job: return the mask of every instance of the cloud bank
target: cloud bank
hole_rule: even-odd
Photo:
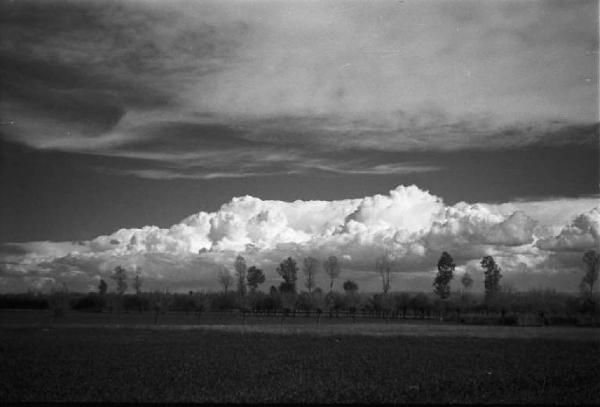
[[[285,201],[263,200],[250,196],[236,197],[214,212],[199,212],[168,228],[152,226],[121,230],[86,241],[11,243],[1,246],[0,289],[4,291],[45,286],[64,280],[74,289],[92,289],[100,278],[108,278],[116,264],[139,270],[146,278],[150,287],[168,286],[174,289],[217,289],[216,272],[223,265],[230,267],[236,255],[242,254],[249,263],[264,268],[268,284],[277,284],[276,266],[284,257],[291,256],[299,260],[308,255],[323,259],[333,253],[343,262],[343,278],[355,278],[364,290],[377,290],[379,283],[374,271],[375,257],[386,253],[396,260],[396,289],[422,289],[431,278],[441,251],[449,251],[457,263],[459,272],[475,269],[480,258],[492,254],[504,270],[506,281],[527,281],[525,288],[542,284],[561,289],[566,286],[555,284],[565,272],[578,273],[582,251],[600,247],[598,230],[600,209],[597,199],[587,199],[586,212],[576,217],[556,235],[551,227],[535,220],[535,213],[528,214],[522,210],[507,211],[511,204],[471,204],[463,202],[447,207],[442,199],[413,185],[396,187],[387,194],[335,201]],[[525,208],[544,207],[544,202],[518,204]],[[580,281],[574,277],[572,288]],[[546,206],[556,205],[549,201]]]

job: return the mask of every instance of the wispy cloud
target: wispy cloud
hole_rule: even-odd
[[[396,174],[432,170],[431,166],[370,160],[352,166],[331,151],[361,151],[367,156],[374,151],[435,151],[520,148],[533,145],[580,144],[598,146],[598,78],[597,1],[580,1],[566,7],[550,2],[376,2],[187,2],[19,2],[2,3],[0,51],[3,78],[0,108],[4,120],[13,124],[1,127],[3,137],[37,148],[130,158],[133,164],[125,173],[145,177],[197,178],[275,174],[309,170],[351,174]],[[180,169],[203,166],[207,168],[187,172]]]
[[[185,179],[196,180],[205,180],[223,178],[242,178],[258,176],[287,175],[294,173],[292,172],[275,173],[271,172],[256,173],[244,171],[245,172],[208,172],[182,173],[176,170],[158,169],[121,170],[117,170],[104,168],[97,169],[102,172],[120,175],[133,175],[142,178],[158,180]]]

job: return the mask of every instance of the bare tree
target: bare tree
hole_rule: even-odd
[[[389,255],[380,255],[376,260],[376,265],[375,263],[376,270],[380,275],[382,281],[383,295],[387,294],[391,286],[390,281],[391,277],[392,265]]]
[[[116,281],[117,286],[116,290],[117,294],[121,295],[124,294],[127,289],[127,274],[126,270],[122,267],[120,266],[116,266],[114,270],[114,272],[111,276],[112,279]]]
[[[341,269],[337,257],[332,255],[328,257],[329,258],[323,262],[323,267],[330,280],[329,292],[333,291],[333,286],[335,281],[338,277],[341,271]]]
[[[218,272],[217,277],[218,282],[222,285],[225,293],[227,293],[229,288],[233,285],[234,281],[234,279],[230,272],[227,268],[223,267],[222,267],[220,271]]]
[[[243,256],[238,255],[235,261],[234,265],[235,273],[237,278],[238,292],[241,297],[245,296],[246,292],[246,276],[247,268],[245,260]]]
[[[158,324],[159,320],[159,314],[163,314],[167,313],[173,301],[173,298],[168,289],[163,290],[165,291],[156,291],[150,295],[151,303],[155,313],[154,325]]]
[[[354,324],[356,321],[356,314],[357,308],[360,302],[360,297],[357,292],[358,290],[358,286],[355,282],[351,280],[344,281],[343,288],[345,292],[344,302],[349,312],[352,317]]]
[[[321,323],[320,322],[320,318],[324,309],[326,308],[325,300],[324,299],[322,290],[319,286],[313,290],[311,297],[312,308],[314,308],[316,312],[317,316],[317,324]]]
[[[133,282],[133,288],[135,289],[136,295],[137,296],[139,296],[141,292],[141,288],[143,284],[143,279],[141,276],[141,269],[137,269],[136,272]]]
[[[319,262],[316,258],[312,257],[308,257],[304,259],[303,266],[303,272],[306,278],[306,282],[305,285],[307,289],[309,294],[311,294],[315,286],[315,276],[318,271]]]
[[[581,290],[585,293],[589,292],[590,294],[593,293],[594,285],[599,276],[600,254],[597,254],[595,250],[586,251],[583,257],[583,261],[586,266],[586,272],[582,279],[580,286]]]

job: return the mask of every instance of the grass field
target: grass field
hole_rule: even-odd
[[[230,324],[201,326],[163,325],[158,328],[135,325],[124,327],[96,324],[72,326],[62,324],[21,327],[5,324],[0,327],[0,400],[11,402],[35,401],[254,402],[370,402],[593,403],[600,403],[600,338],[591,335],[571,334],[542,335],[547,328],[529,328],[543,333],[527,337],[515,331],[510,335],[481,337],[456,330],[436,331],[435,325],[404,325],[407,331],[421,330],[420,334],[389,331],[391,325],[377,324],[323,324],[315,331],[304,331],[308,326],[297,324],[282,327],[268,324],[248,326]],[[369,335],[357,334],[354,329],[372,329]],[[494,327],[474,327],[494,332]]]
[[[50,311],[42,310],[6,311],[0,310],[0,327],[11,328],[38,327],[55,328],[59,327],[100,328],[123,328],[157,330],[183,330],[206,329],[231,332],[288,334],[302,333],[325,336],[334,334],[380,336],[450,336],[492,338],[549,338],[577,341],[589,341],[600,340],[600,329],[592,327],[558,326],[546,326],[540,327],[528,326],[472,325],[457,324],[451,321],[441,322],[437,319],[397,319],[386,322],[380,318],[359,318],[355,324],[350,317],[331,318],[324,316],[317,325],[315,316],[307,317],[300,315],[294,318],[288,317],[283,320],[278,316],[250,316],[244,320],[240,314],[232,313],[206,313],[199,317],[192,313],[172,312],[160,316],[158,325],[154,325],[154,314],[149,312],[141,313],[93,313],[69,312],[64,317],[54,320]]]

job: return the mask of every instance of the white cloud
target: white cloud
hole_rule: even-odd
[[[564,227],[557,236],[542,239],[537,242],[538,247],[545,250],[556,251],[573,251],[596,250],[600,250],[600,208],[596,207],[588,212],[582,214],[575,218],[572,223]]]
[[[541,225],[549,229],[549,233],[558,234],[563,226],[571,222],[574,218],[583,213],[591,210],[599,205],[600,201],[600,196],[593,197],[567,198],[546,199],[537,201],[533,200],[518,200],[513,202],[494,205],[503,215],[509,215],[518,210],[522,211]]]
[[[168,284],[174,287],[216,287],[215,274],[219,266],[231,264],[238,253],[242,253],[249,263],[265,268],[269,284],[277,280],[275,269],[280,260],[289,256],[299,259],[311,255],[321,259],[333,253],[341,259],[346,274],[363,282],[363,286],[377,289],[377,276],[373,272],[374,258],[383,253],[391,253],[396,259],[396,271],[401,274],[431,273],[442,251],[449,251],[459,266],[475,265],[483,255],[495,255],[507,274],[514,272],[542,273],[547,277],[561,267],[576,270],[580,261],[578,252],[598,246],[598,220],[600,209],[596,208],[579,216],[555,237],[536,239],[535,232],[543,226],[522,211],[507,212],[511,204],[496,205],[459,203],[452,206],[444,206],[443,199],[413,186],[400,186],[384,195],[334,201],[300,201],[289,202],[266,200],[248,196],[234,198],[214,213],[199,212],[166,229],[153,226],[130,229],[121,229],[109,235],[78,243],[58,242],[13,243],[3,247],[1,256],[3,263],[0,279],[52,278],[88,288],[91,279],[107,278],[114,267],[121,264],[128,268],[139,267],[151,284]],[[563,255],[553,254],[565,250],[576,253]]]

